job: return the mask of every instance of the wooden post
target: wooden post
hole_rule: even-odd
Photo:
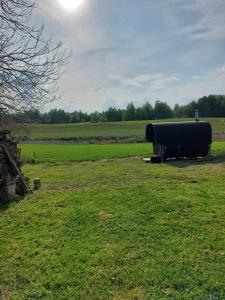
[[[34,190],[39,190],[41,187],[41,182],[40,178],[35,178],[34,181]]]

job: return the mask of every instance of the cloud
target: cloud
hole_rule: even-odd
[[[116,76],[112,77],[113,80],[117,81],[121,84],[126,86],[130,86],[137,87],[141,88],[147,85],[151,87],[153,90],[158,89],[164,88],[166,85],[167,84],[174,81],[178,81],[179,79],[178,77],[174,75],[170,76],[166,76],[165,74],[153,74],[155,75],[142,74],[136,75],[138,76],[128,78]]]
[[[172,0],[169,4],[168,9],[172,15],[172,18],[175,20],[176,34],[182,35],[186,35],[195,40],[225,40],[225,20],[224,16],[225,6],[225,0],[188,0],[190,1],[182,0]]]
[[[225,64],[223,65],[219,68],[218,69],[216,72],[218,77],[224,80],[225,80]]]
[[[44,9],[39,12],[39,19],[45,18],[46,28],[58,39],[62,39],[67,47],[73,50],[73,56],[68,67],[68,72],[61,79],[60,86],[64,95],[62,100],[52,105],[72,110],[79,109],[90,111],[104,108],[111,103],[115,103],[119,106],[123,106],[132,101],[137,102],[148,101],[153,102],[157,99],[165,100],[172,104],[189,100],[210,93],[224,93],[225,57],[224,49],[225,45],[225,20],[224,16],[225,6],[225,0],[161,0],[157,1],[151,0],[106,0],[86,0],[86,5],[78,12],[69,15],[62,11],[55,4],[55,0],[41,0]]]

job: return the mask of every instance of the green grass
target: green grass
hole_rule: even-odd
[[[59,145],[56,152],[49,146],[48,157],[43,155],[46,145],[35,145],[33,149],[41,154],[42,163],[32,165],[26,164],[23,172],[31,178],[40,177],[42,181],[42,189],[17,203],[13,203],[8,207],[0,207],[0,299],[86,299],[136,299],[225,300],[225,238],[224,199],[225,173],[224,155],[205,161],[180,161],[156,165],[143,163],[139,158],[128,158],[108,160],[76,162],[68,162],[78,156],[83,159],[96,158],[95,150],[106,149],[107,155],[100,158],[120,157],[122,144],[115,147],[99,146],[99,149],[92,146],[85,147]],[[213,154],[225,154],[225,143],[214,143]],[[133,146],[138,147],[133,155],[140,155],[147,145],[126,145],[126,151],[130,153]],[[49,158],[54,159],[57,163],[48,163]],[[28,149],[32,145],[25,145],[23,150]],[[116,154],[116,148],[121,150]]]
[[[152,152],[152,145],[146,143],[140,144],[114,144],[94,145],[60,144],[24,144],[20,145],[22,152],[22,157],[24,161],[31,162],[33,159],[37,162],[64,162],[87,161],[91,161],[107,159],[114,159],[128,157],[133,157],[137,156],[142,157],[149,157]],[[214,142],[212,148],[213,154],[220,154],[225,152],[225,142]]]
[[[173,120],[169,120],[139,121],[122,122],[106,123],[91,123],[69,124],[45,125],[27,125],[27,132],[22,130],[16,131],[22,136],[27,136],[32,139],[48,139],[71,138],[81,138],[100,137],[104,137],[108,139],[111,137],[137,137],[141,138],[145,136],[145,128],[148,123],[152,122],[181,121],[189,121],[194,119],[177,119]],[[225,120],[222,118],[205,118],[204,120],[209,121],[212,125],[214,131],[225,131]]]
[[[126,157],[145,156],[149,156],[152,150],[152,146],[149,144],[108,144],[100,145],[96,144],[92,145],[70,144],[21,144],[20,147],[22,151],[22,159],[29,162],[33,160],[33,159],[37,162],[46,162],[85,161],[92,161],[106,159],[113,159]]]

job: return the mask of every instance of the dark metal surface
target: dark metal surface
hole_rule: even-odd
[[[160,155],[163,159],[177,157],[175,158],[184,157],[192,158],[199,157],[203,157],[209,154],[210,149],[212,141],[212,130],[211,125],[207,122],[202,121],[200,122],[182,122],[160,123],[152,123],[146,126],[146,138],[148,141],[153,143],[155,155]]]

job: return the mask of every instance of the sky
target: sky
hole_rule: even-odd
[[[62,108],[68,111],[81,110],[89,112],[97,110],[104,110],[111,106],[124,107],[130,102],[140,105],[147,101],[153,104],[157,100],[165,101],[172,106],[176,103],[183,104],[208,94],[225,94],[225,0],[219,0],[64,0],[71,8],[63,6],[60,0],[40,0],[40,8],[37,13],[37,19],[45,22],[46,33],[53,34],[55,40],[62,40],[66,48],[70,49],[73,53],[68,64],[66,73],[61,78],[59,84],[62,97],[54,103],[52,107]]]

